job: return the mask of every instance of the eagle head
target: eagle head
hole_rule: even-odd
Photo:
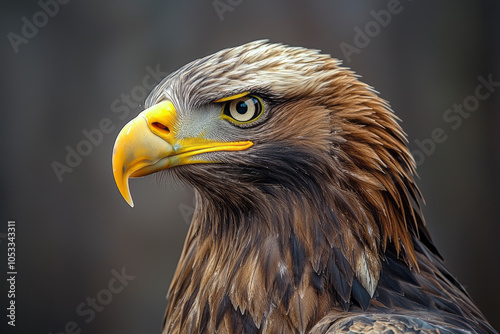
[[[204,319],[203,299],[208,299],[219,322],[231,306],[250,316],[257,327],[279,310],[297,328],[310,328],[312,319],[316,319],[334,304],[345,310],[356,301],[365,310],[376,290],[381,274],[384,252],[389,248],[409,268],[419,267],[413,246],[416,236],[425,231],[419,205],[421,196],[414,182],[415,163],[407,147],[405,136],[388,104],[338,60],[315,50],[258,41],[223,50],[190,63],[169,75],[152,91],[145,104],[146,109],[124,127],[117,137],[113,153],[113,173],[120,192],[128,203],[133,206],[128,179],[155,173],[169,173],[195,187],[197,204],[183,254],[169,294],[171,306],[167,312],[169,324],[186,323],[188,318]],[[307,307],[294,307],[309,291],[312,296]],[[330,285],[335,298],[322,300],[321,295]],[[198,280],[205,288],[188,287],[186,280]],[[275,296],[269,303],[257,303],[265,296]],[[174,306],[183,302],[185,312]],[[215,299],[222,301],[214,306]]]

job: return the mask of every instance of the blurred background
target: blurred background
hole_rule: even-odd
[[[478,86],[484,81],[500,82],[500,2],[490,1],[456,1],[445,4],[434,1],[266,1],[262,0],[174,1],[70,1],[66,0],[8,1],[0,4],[1,52],[1,122],[0,207],[1,309],[6,310],[7,220],[16,220],[16,328],[7,327],[4,311],[0,312],[2,333],[136,333],[160,333],[166,294],[181,250],[193,208],[193,193],[168,181],[160,184],[152,176],[130,182],[136,208],[131,209],[121,197],[115,185],[111,169],[112,146],[121,127],[142,110],[140,106],[153,84],[170,72],[192,60],[224,48],[259,39],[318,49],[341,59],[389,101],[402,122],[418,164],[419,184],[427,202],[424,212],[435,241],[451,271],[460,279],[491,323],[500,329],[500,248],[499,244],[500,224],[500,87],[492,85],[480,89],[483,99],[474,98]],[[465,103],[461,115],[452,108]]]

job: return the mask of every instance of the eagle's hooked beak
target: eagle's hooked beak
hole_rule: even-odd
[[[151,174],[158,171],[179,165],[199,163],[211,163],[215,162],[195,158],[198,154],[217,151],[237,151],[246,149],[254,144],[249,141],[221,142],[199,137],[176,139],[175,129],[177,118],[177,113],[171,101],[163,101],[139,113],[137,117],[125,125],[118,135],[114,145],[112,162],[114,178],[120,192],[129,205],[133,207],[128,181],[129,177],[139,177]]]

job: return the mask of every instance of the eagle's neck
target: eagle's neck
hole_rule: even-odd
[[[333,230],[334,224],[341,224],[336,207],[318,206],[312,198],[300,200],[290,193],[287,201],[280,201],[274,196],[266,199],[273,209],[268,212],[252,211],[240,212],[221,207],[215,202],[198,195],[197,206],[181,257],[168,294],[169,302],[165,318],[165,333],[270,333],[278,332],[306,333],[326,315],[331,319],[345,315],[345,311],[385,313],[427,312],[441,322],[464,326],[475,323],[478,327],[470,327],[472,331],[494,332],[482,319],[481,315],[459,283],[455,281],[437,257],[424,229],[419,236],[412,236],[420,270],[413,269],[399,256],[394,243],[389,243],[385,250],[370,257],[372,249],[349,230]],[[284,207],[281,203],[294,203]],[[365,257],[356,257],[361,252]],[[374,284],[373,293],[370,284]]]
[[[321,194],[305,197],[276,188],[274,194],[253,199],[254,208],[243,211],[224,206],[201,195],[197,196],[197,206],[180,261],[169,292],[169,304],[166,316],[166,329],[176,333],[175,327],[191,333],[204,328],[210,333],[221,327],[241,328],[248,326],[255,328],[286,324],[291,332],[308,330],[331,309],[346,310],[353,304],[363,308],[367,307],[374,292],[379,278],[381,266],[376,235],[370,240],[362,240],[349,228],[353,218],[340,211]],[[330,193],[331,199],[340,200]],[[374,234],[378,231],[365,231]]]

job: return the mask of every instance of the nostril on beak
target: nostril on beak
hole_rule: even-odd
[[[152,126],[164,132],[169,133],[170,131],[168,127],[163,124],[159,122],[154,122],[153,121]]]

